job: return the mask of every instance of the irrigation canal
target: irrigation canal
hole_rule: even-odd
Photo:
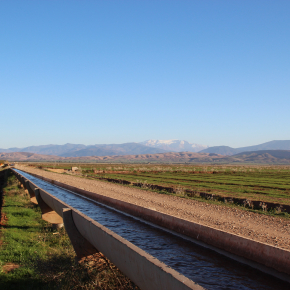
[[[61,188],[44,181],[20,170],[16,170],[25,177],[30,180],[36,185],[106,227],[156,258],[175,270],[207,289],[290,289],[289,284],[257,270],[228,258],[209,249],[205,248],[190,241],[144,222],[101,204],[83,197],[78,194]]]

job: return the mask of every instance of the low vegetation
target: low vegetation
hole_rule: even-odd
[[[201,165],[163,165],[149,164],[145,165],[127,164],[73,164],[51,163],[44,163],[42,164],[29,164],[46,170],[63,169],[62,173],[70,173],[68,170],[73,166],[80,168],[77,174],[88,178],[107,179],[119,180],[122,183],[140,184],[138,185],[145,189],[155,188],[151,185],[156,185],[161,187],[170,188],[172,192],[185,197],[198,197],[202,193],[207,193],[210,197],[218,196],[219,199],[231,203],[231,198],[244,199],[244,207],[252,208],[252,201],[260,201],[266,203],[273,203],[286,205],[290,205],[290,166],[280,165],[271,166],[267,165],[239,165],[235,166],[231,165],[217,165],[213,166]],[[273,208],[272,211],[283,215],[283,207]],[[260,207],[264,212],[266,208],[261,203]]]
[[[89,257],[80,263],[75,263],[75,254],[69,239],[64,228],[57,231],[52,230],[51,225],[42,220],[39,208],[30,202],[27,194],[23,189],[19,187],[17,181],[14,176],[9,176],[4,189],[4,202],[0,233],[0,289],[139,289],[126,277],[109,261],[100,253],[94,255]]]

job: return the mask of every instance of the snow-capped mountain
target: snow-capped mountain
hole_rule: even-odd
[[[142,142],[140,142],[140,144],[169,151],[176,152],[188,151],[193,152],[198,152],[207,148],[209,146],[192,143],[187,142],[189,141],[182,140],[178,140],[174,139],[172,140],[149,140]]]

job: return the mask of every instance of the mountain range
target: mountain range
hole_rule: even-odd
[[[188,152],[211,153],[230,156],[244,152],[248,152],[264,150],[290,150],[290,140],[280,140],[267,142],[259,145],[236,148],[225,146],[221,146],[209,147],[207,146],[189,142],[184,140],[177,140],[149,140],[139,143],[109,144],[86,145],[80,144],[50,145],[33,146],[22,148],[18,148],[0,149],[0,152],[4,153],[23,152],[45,155],[50,155],[62,157],[73,157],[96,156],[116,156],[148,154],[153,154],[171,152]]]
[[[290,150],[290,140],[275,140],[273,141],[268,142],[258,145],[250,146],[237,148],[233,148],[228,146],[219,146],[209,147],[205,149],[200,151],[202,153],[212,153],[230,156],[244,152],[256,151],[265,150]]]
[[[131,142],[133,143],[115,144],[109,144],[91,145],[75,144],[55,145],[51,144],[49,145],[33,146],[22,148],[18,148],[0,149],[0,152],[4,153],[21,152],[25,152],[38,154],[45,155],[53,155],[63,157],[70,157],[93,156],[108,156],[117,155],[140,154],[150,154],[163,153],[168,151],[162,149],[146,146],[142,144]]]
[[[184,140],[149,140],[142,142],[138,143],[130,142],[132,143],[116,144],[101,144],[91,145],[75,144],[55,145],[51,144],[49,145],[33,146],[22,148],[18,148],[0,149],[0,152],[4,153],[19,152],[25,152],[48,155],[54,155],[64,157],[98,156],[128,155],[133,154],[152,154],[170,152],[182,152],[184,151],[197,152],[208,147],[203,145],[188,142]]]

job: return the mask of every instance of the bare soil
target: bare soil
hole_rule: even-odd
[[[60,169],[54,169],[48,168],[50,169],[45,169],[51,171],[52,172],[59,173],[63,173],[67,171],[68,170]]]
[[[28,172],[34,173],[69,185],[77,187],[106,196],[134,204],[197,223],[213,227],[228,232],[285,249],[290,250],[290,220],[282,218],[264,215],[243,210],[237,208],[219,205],[211,204],[204,202],[186,199],[169,195],[159,194],[155,192],[145,191],[141,189],[125,187],[121,185],[95,180],[84,179],[77,176],[65,175],[49,172],[30,167],[18,166],[18,168]]]
[[[8,263],[6,264],[2,267],[3,272],[7,273],[13,271],[13,270],[18,268],[21,266],[13,263]]]

